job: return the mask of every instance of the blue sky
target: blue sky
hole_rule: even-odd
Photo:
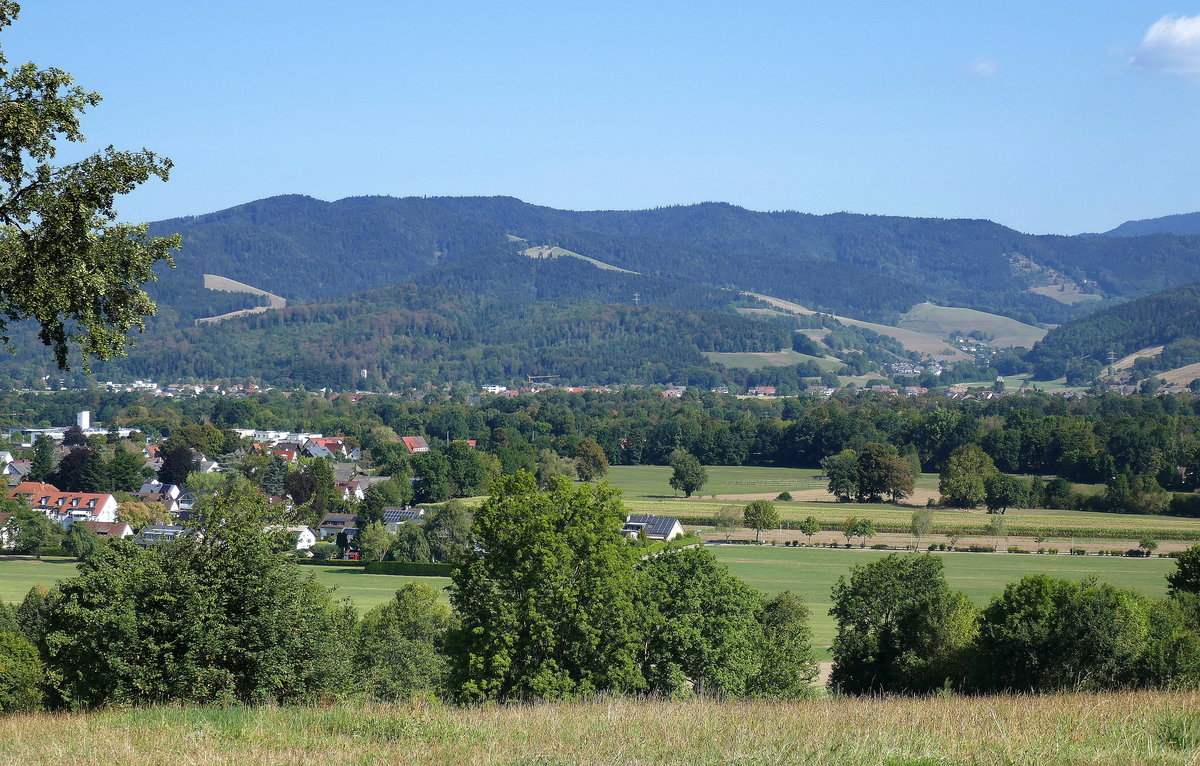
[[[356,195],[511,195],[539,204],[576,209],[633,208],[721,199],[755,209],[986,218],[1035,234],[1109,230],[1125,220],[1200,210],[1200,0],[1190,6],[1148,2],[738,2],[338,2],[204,2],[36,0],[26,2],[20,19],[0,36],[10,61],[62,67],[106,99],[84,118],[90,147],[152,148],[176,161],[172,181],[141,188],[120,205],[123,218],[145,220],[207,212],[278,193],[304,193],[327,200]]]

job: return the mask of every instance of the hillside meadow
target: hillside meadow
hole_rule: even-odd
[[[961,698],[835,698],[796,703],[697,700],[677,703],[614,698],[574,703],[452,708],[421,700],[408,705],[344,704],[301,707],[156,707],[64,715],[46,714],[13,715],[0,718],[0,762],[85,766],[183,764],[206,766],[221,764],[501,764],[509,766],[557,766],[561,764],[804,764],[812,766],[935,766],[941,764],[1004,764],[1008,766],[1161,764],[1171,766],[1194,763],[1200,743],[1200,693],[1137,693]]]

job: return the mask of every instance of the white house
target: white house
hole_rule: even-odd
[[[45,512],[48,517],[65,527],[76,521],[116,522],[118,507],[116,499],[110,494],[61,492],[54,485],[32,482],[23,482],[9,492],[8,498],[28,502],[31,508]]]
[[[670,540],[684,535],[684,530],[678,519],[671,517],[663,517],[651,515],[628,515],[621,532],[630,537],[636,537],[643,532],[648,540]]]

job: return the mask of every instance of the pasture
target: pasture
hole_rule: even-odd
[[[630,512],[677,516],[694,525],[705,525],[723,504],[747,502],[757,497],[770,499],[787,490],[795,500],[776,503],[785,529],[777,535],[782,540],[799,537],[785,530],[811,514],[829,531],[815,539],[829,542],[835,539],[843,521],[850,516],[870,517],[880,531],[908,532],[914,505],[838,503],[832,502],[819,469],[706,466],[709,479],[696,498],[685,499],[668,486],[671,468],[663,466],[612,466],[606,480],[623,491],[625,504]],[[1008,535],[1020,537],[1046,536],[1049,544],[1065,547],[1074,539],[1101,539],[1135,541],[1147,535],[1157,540],[1200,541],[1200,519],[1170,516],[1101,513],[1050,509],[1011,509],[1003,516]],[[934,531],[941,543],[948,533],[982,535],[992,518],[982,510],[934,509]],[[924,473],[917,478],[915,498],[919,500],[937,495],[938,474]],[[1077,485],[1076,490],[1098,491],[1096,487]]]
[[[1061,555],[958,553],[938,554],[943,562],[947,580],[952,588],[963,591],[980,607],[1004,590],[1005,585],[1027,574],[1041,574],[1075,580],[1091,577],[1156,598],[1166,595],[1165,575],[1174,569],[1174,560],[1154,558],[1119,558],[1065,555]],[[831,604],[831,589],[839,576],[848,575],[853,567],[884,557],[891,552],[854,549],[796,548],[777,546],[718,545],[707,547],[732,573],[767,595],[789,590],[801,597],[809,607],[815,645],[825,649],[831,644],[835,631],[834,620],[827,614]]]
[[[928,302],[915,305],[900,318],[899,327],[943,338],[956,331],[966,334],[977,330],[990,334],[994,339],[990,343],[998,347],[1019,346],[1029,348],[1044,337],[1047,330],[1024,323],[1011,318],[972,309],[940,306]]]

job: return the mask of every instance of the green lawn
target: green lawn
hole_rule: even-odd
[[[1174,568],[1174,560],[1157,558],[1135,559],[1088,556],[951,553],[941,555],[950,587],[962,590],[977,604],[984,605],[1008,583],[1018,581],[1024,574],[1037,573],[1077,580],[1092,576],[1120,587],[1132,589],[1155,598],[1166,594],[1165,575]],[[881,551],[736,545],[720,545],[707,548],[736,575],[763,592],[772,594],[791,589],[810,606],[815,645],[823,647],[830,645],[835,632],[833,620],[828,615],[831,588],[840,575],[848,574],[853,566],[878,559],[889,554]]]
[[[793,492],[808,489],[824,489],[825,482],[816,478],[822,472],[818,469],[806,469],[740,466],[705,466],[708,480],[701,491],[703,496],[736,494]],[[682,498],[681,494],[674,491],[668,483],[673,470],[667,466],[612,466],[606,478],[609,483],[622,490],[625,500]]]
[[[314,574],[319,582],[335,589],[335,596],[350,598],[361,613],[393,597],[395,591],[408,582],[421,582],[440,590],[449,584],[449,578],[367,574],[356,568],[312,566],[304,568],[304,572]],[[51,586],[58,580],[76,575],[75,561],[71,559],[47,559],[40,562],[25,557],[0,557],[0,600],[19,603],[33,585]],[[443,601],[448,595],[443,591]]]

